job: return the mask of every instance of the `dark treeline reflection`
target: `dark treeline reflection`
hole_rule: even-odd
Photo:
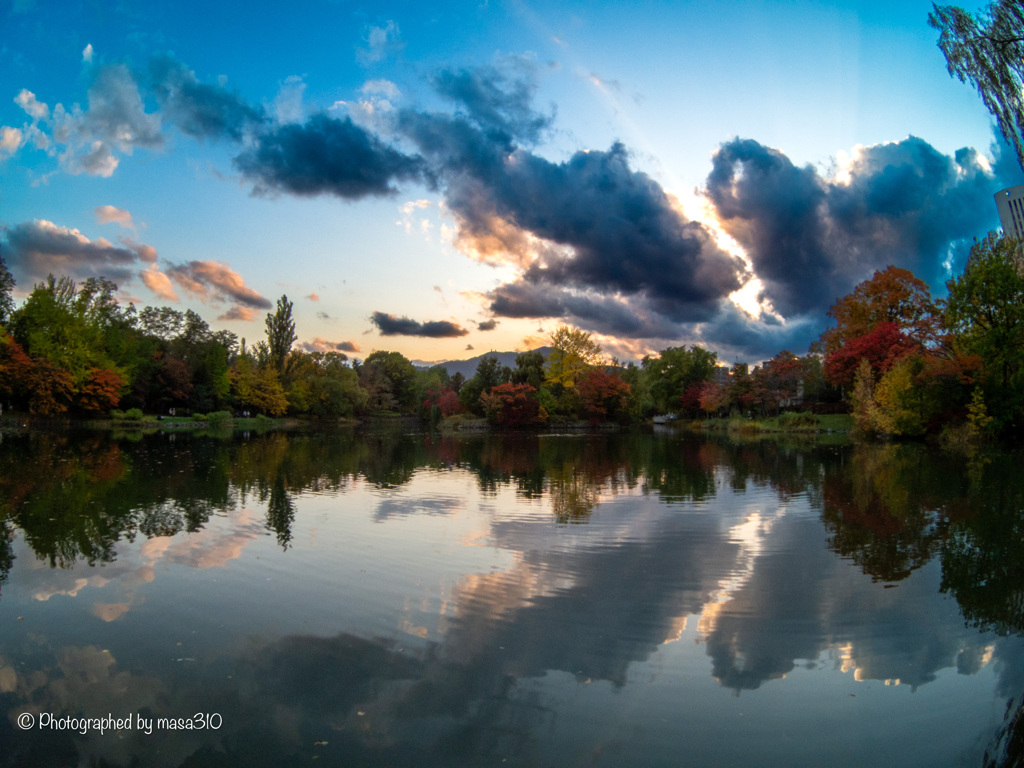
[[[16,526],[39,558],[64,569],[81,560],[91,565],[115,560],[117,540],[173,535],[200,529],[213,514],[256,502],[264,507],[266,527],[286,549],[292,536],[296,494],[339,491],[357,478],[385,489],[406,485],[417,471],[470,470],[485,495],[509,486],[526,499],[549,497],[556,521],[585,524],[602,492],[637,488],[668,503],[698,503],[714,497],[719,483],[736,493],[752,485],[771,488],[782,502],[802,494],[821,512],[831,550],[851,560],[876,581],[897,582],[941,553],[945,589],[958,598],[970,622],[1002,631],[1018,631],[1024,621],[1024,565],[1019,544],[1024,533],[1023,482],[1019,455],[1000,454],[968,468],[963,458],[943,456],[918,445],[784,445],[773,441],[731,442],[631,434],[608,436],[486,435],[471,437],[342,431],[304,434],[267,433],[227,439],[185,434],[150,435],[140,439],[112,439],[104,435],[34,433],[4,436],[0,448],[0,579],[12,566],[10,540]]]

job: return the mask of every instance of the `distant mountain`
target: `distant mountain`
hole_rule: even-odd
[[[501,364],[514,369],[517,352],[497,352],[491,351],[466,360],[447,361],[436,363],[415,360],[411,363],[418,369],[428,369],[436,365],[443,365],[451,376],[459,371],[467,380],[475,375],[479,363],[486,357],[497,357]],[[540,351],[546,359],[552,348],[548,345],[531,351]]]

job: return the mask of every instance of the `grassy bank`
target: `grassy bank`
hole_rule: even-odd
[[[809,413],[794,413],[788,412],[778,416],[765,419],[755,420],[738,417],[698,420],[688,423],[689,428],[704,431],[726,431],[732,433],[844,433],[852,431],[854,425],[852,416],[848,414],[839,414],[817,415]]]

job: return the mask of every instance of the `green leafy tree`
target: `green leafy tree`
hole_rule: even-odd
[[[546,360],[542,352],[534,350],[517,354],[515,361],[515,367],[512,371],[511,381],[516,384],[528,384],[536,390],[540,389],[544,381],[545,375],[544,371]]]
[[[1024,252],[1020,243],[1012,238],[999,236],[993,232],[973,247],[963,274],[947,283],[948,297],[945,308],[945,322],[955,335],[954,343],[968,353],[978,355],[984,363],[983,376],[987,406],[1003,431],[1024,427]]]
[[[486,356],[480,360],[474,376],[466,382],[458,392],[460,402],[464,408],[478,415],[484,415],[483,406],[480,401],[481,396],[495,387],[508,382],[511,376],[511,371],[507,366],[502,366],[499,359],[494,356]]]
[[[410,361],[399,352],[378,350],[372,353],[363,361],[359,372],[360,384],[368,390],[369,399],[368,406],[373,410],[399,410],[405,413],[414,412],[416,405],[416,372]]]
[[[946,59],[949,74],[975,86],[985,105],[996,119],[999,128],[1008,143],[1014,147],[1020,164],[1024,167],[1024,100],[1021,95],[1024,84],[1024,7],[1019,0],[997,0],[975,15],[955,6],[935,6],[928,18],[929,24],[940,32],[938,44]]]
[[[14,310],[14,301],[12,293],[15,286],[15,281],[4,261],[2,255],[0,255],[0,325],[6,324],[11,315]]]
[[[181,334],[185,326],[185,317],[184,313],[168,307],[145,307],[138,315],[138,327],[145,334],[168,342]]]
[[[271,363],[279,374],[284,371],[284,364],[293,344],[297,338],[295,334],[295,325],[292,315],[293,304],[288,300],[285,294],[278,299],[275,311],[267,316],[265,320],[268,346]]]
[[[662,413],[673,411],[678,407],[681,397],[690,389],[694,387],[699,401],[700,385],[713,378],[717,362],[717,354],[696,345],[688,349],[684,347],[671,347],[661,351],[656,359],[649,356],[643,358],[642,365],[649,382],[650,394],[656,410]],[[699,402],[695,406],[699,408]]]

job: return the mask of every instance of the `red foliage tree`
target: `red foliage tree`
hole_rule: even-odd
[[[853,385],[861,359],[867,359],[877,379],[898,360],[922,350],[921,344],[907,335],[900,325],[892,321],[885,321],[879,323],[867,333],[850,339],[834,350],[826,355],[823,370],[824,378],[834,385],[848,387]]]
[[[437,405],[443,417],[448,417],[459,412],[461,407],[458,399],[458,395],[453,389],[446,387],[437,390],[432,387],[427,390],[427,396],[423,404],[425,409],[429,409]]]
[[[701,398],[703,391],[705,382],[702,381],[689,385],[679,397],[680,407],[685,414],[691,417],[698,417],[701,407]]]
[[[10,334],[5,334],[0,337],[0,396],[7,397],[17,396],[27,388],[26,383],[32,367],[32,361]]]
[[[622,380],[617,372],[609,373],[600,368],[596,367],[585,372],[578,381],[577,388],[583,407],[591,420],[596,421],[604,417],[615,417],[626,409],[630,388],[628,383]]]
[[[537,390],[528,384],[514,384],[510,382],[493,387],[487,392],[481,395],[480,400],[489,419],[496,424],[503,426],[520,426],[534,423],[538,420],[539,410],[539,402],[532,395]]]
[[[752,378],[754,399],[760,404],[764,413],[774,412],[778,413],[785,406],[798,398],[801,393],[801,386],[806,370],[805,363],[788,350],[784,350],[754,371]]]
[[[107,369],[91,368],[88,377],[79,390],[77,400],[78,407],[85,411],[97,413],[103,413],[117,406],[125,387],[125,381],[117,372]]]
[[[832,354],[849,341],[865,335],[882,323],[895,323],[905,335],[923,345],[929,345],[936,341],[939,324],[939,314],[931,298],[928,286],[909,271],[889,265],[885,270],[875,272],[872,278],[861,283],[848,295],[838,300],[827,313],[837,324],[823,333],[819,341],[826,355]]]

